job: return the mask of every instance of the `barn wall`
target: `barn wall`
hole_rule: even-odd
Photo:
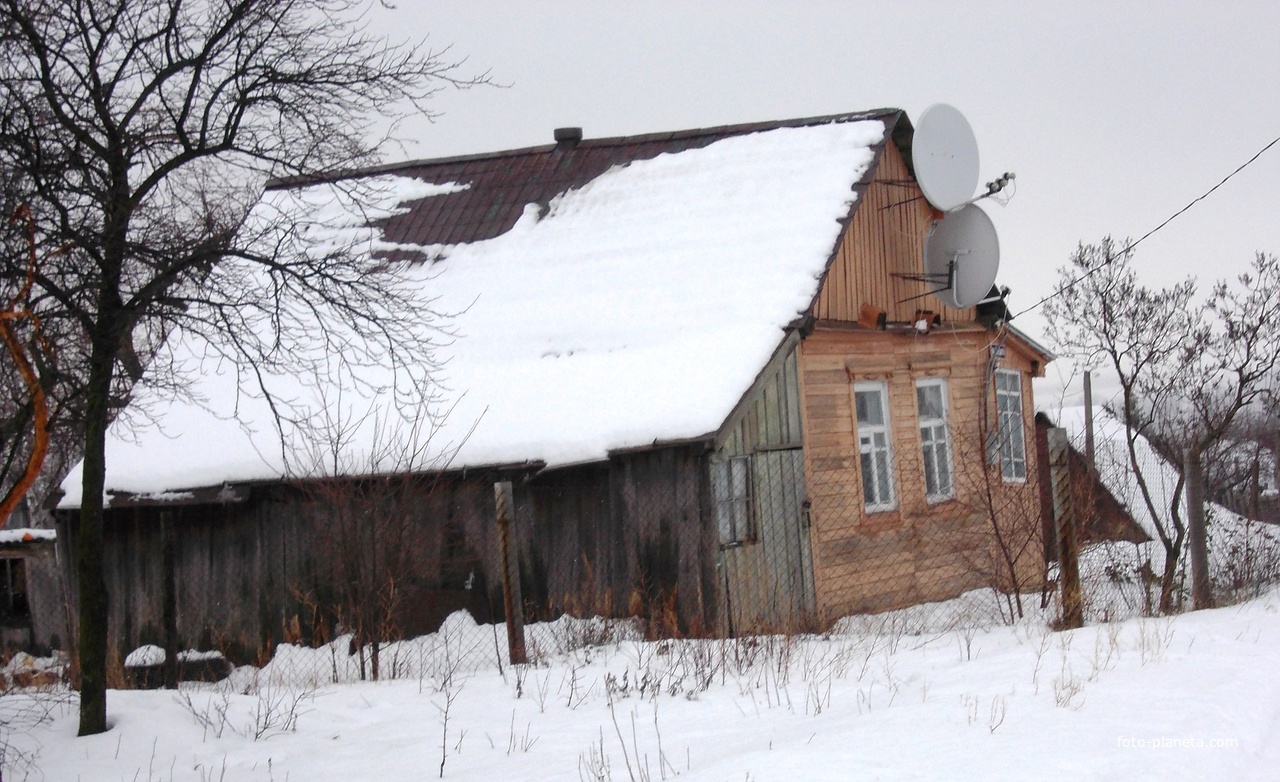
[[[998,335],[972,325],[923,335],[851,328],[817,330],[802,343],[799,360],[801,393],[804,404],[806,475],[808,485],[815,578],[820,613],[831,619],[847,614],[884,610],[949,598],[979,586],[1039,588],[1043,564],[1030,375],[1036,370],[1028,352],[1012,348],[993,362],[989,348]],[[884,381],[888,387],[896,508],[870,513],[865,508],[852,383],[862,380]],[[983,420],[995,421],[988,371],[998,366],[1023,372],[1022,390],[1028,481],[1004,482],[997,468],[988,468],[983,443]],[[947,383],[956,497],[930,503],[925,496],[923,459],[915,392],[917,378],[942,376]]]
[[[521,532],[526,557],[535,572],[525,574],[523,583],[535,590],[540,619],[564,614],[646,617],[654,632],[705,633],[714,630],[718,596],[714,570],[715,530],[706,509],[705,447],[697,445],[639,452],[613,457],[607,464],[546,472],[517,490],[518,515],[527,522]]]
[[[715,531],[704,509],[706,492],[704,447],[692,446],[628,454],[600,464],[551,471],[525,481],[518,475],[472,472],[439,477],[256,488],[245,502],[168,508],[174,529],[178,635],[183,648],[223,649],[238,661],[249,661],[284,641],[328,641],[340,616],[328,607],[343,601],[334,584],[359,576],[376,584],[394,571],[399,597],[390,626],[394,635],[411,636],[433,631],[450,612],[465,607],[481,623],[501,618],[502,600],[493,482],[512,478],[516,504],[513,536],[528,621],[550,620],[562,614],[647,617],[657,632],[703,633],[715,629],[718,596],[714,565]],[[143,643],[163,644],[164,552],[160,508],[140,507],[108,510],[104,553],[110,604],[110,639],[123,654]]]
[[[715,445],[718,457],[728,457],[748,454],[765,449],[802,447],[803,431],[799,393],[797,353],[795,349],[799,339],[790,337],[784,343],[779,353],[764,371],[753,390],[726,423]]]

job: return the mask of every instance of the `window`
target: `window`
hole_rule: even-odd
[[[29,619],[29,611],[26,590],[25,561],[21,558],[2,558],[0,562],[0,622],[11,623],[21,623]]]
[[[896,507],[893,485],[887,386],[882,382],[859,382],[854,384],[855,403],[863,489],[865,506],[868,511],[879,511],[890,510]]]
[[[923,379],[916,382],[916,391],[927,502],[939,502],[955,496],[952,465],[951,446],[947,414],[947,392],[946,381],[942,379]]]
[[[712,484],[720,543],[724,545],[740,544],[752,538],[751,513],[750,457],[738,457],[719,462],[713,462],[711,466]]]
[[[1022,401],[1021,376],[1019,372],[1008,370],[998,370],[995,374],[996,386],[996,399],[998,420],[999,456],[1003,478],[1008,481],[1026,481],[1026,457]]]

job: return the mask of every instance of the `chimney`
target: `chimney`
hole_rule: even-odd
[[[556,142],[558,150],[565,151],[574,149],[582,139],[583,135],[581,127],[562,127],[554,129],[554,138]]]

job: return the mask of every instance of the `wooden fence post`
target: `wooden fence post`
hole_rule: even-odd
[[[163,671],[164,687],[175,690],[178,686],[180,664],[178,659],[179,647],[177,623],[176,570],[176,530],[174,526],[175,512],[171,507],[160,510],[160,519],[162,538],[162,619],[165,653]]]
[[[1187,507],[1187,524],[1189,551],[1191,563],[1193,609],[1198,610],[1213,608],[1213,603],[1207,548],[1207,533],[1204,507],[1205,501],[1203,468],[1202,457],[1198,447],[1194,445],[1186,449],[1184,460],[1185,496]]]
[[[1083,603],[1078,562],[1078,547],[1069,463],[1069,447],[1066,430],[1055,427],[1049,429],[1047,434],[1054,515],[1057,526],[1059,571],[1062,590],[1062,615],[1060,623],[1061,629],[1075,629],[1083,626]]]
[[[495,502],[497,510],[505,615],[509,647],[510,664],[523,664],[527,662],[524,628],[523,605],[518,566],[510,544],[510,527],[515,515],[512,484],[508,481],[494,483]]]

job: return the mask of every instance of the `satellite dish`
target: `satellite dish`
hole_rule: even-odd
[[[979,180],[979,158],[977,144],[971,127],[960,111],[947,104],[933,104],[920,115],[912,140],[912,157],[917,181],[928,202],[941,211],[955,211],[972,200]]]
[[[924,243],[924,278],[932,287],[933,291],[944,304],[961,309],[974,306],[988,296],[999,267],[999,242],[994,226],[983,210],[975,204],[969,204],[933,223]]]

